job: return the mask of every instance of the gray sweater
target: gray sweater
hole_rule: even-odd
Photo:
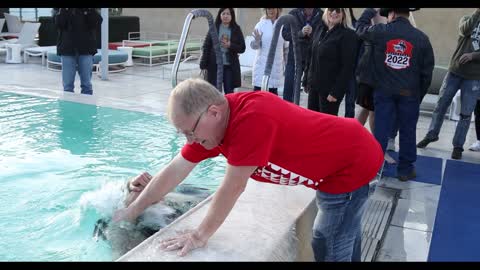
[[[480,9],[478,9],[470,16],[464,16],[460,19],[459,26],[459,37],[456,49],[451,59],[449,67],[449,71],[463,78],[470,80],[480,80],[480,52],[480,48],[475,49],[472,42],[477,42],[478,46],[480,46]],[[470,61],[464,64],[460,64],[459,60],[464,53],[471,53],[474,52],[472,61]]]

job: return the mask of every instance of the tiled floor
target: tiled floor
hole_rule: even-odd
[[[157,66],[153,67],[137,66],[130,67],[124,72],[109,74],[108,80],[101,80],[97,75],[93,75],[94,96],[88,96],[77,94],[79,90],[79,80],[77,76],[75,94],[63,93],[61,83],[61,73],[50,71],[40,65],[40,58],[32,57],[28,64],[4,64],[5,55],[0,55],[0,91],[12,91],[34,95],[63,99],[102,106],[160,114],[165,112],[166,103],[169,93],[172,88],[170,75],[172,67],[165,67]],[[440,190],[440,186],[416,182],[410,182],[404,183],[392,178],[386,178],[380,182],[375,194],[376,199],[392,200],[393,196],[399,196],[391,221],[377,254],[376,261],[426,261],[431,235]],[[442,128],[440,140],[429,145],[428,149],[419,149],[418,154],[449,159],[452,147],[451,143],[455,127],[455,122],[446,120]],[[420,116],[417,127],[417,141],[421,139],[427,131],[431,119],[427,112]],[[469,162],[480,163],[480,153],[466,150],[463,154],[463,160]],[[465,149],[476,140],[474,128],[472,123],[465,145]],[[191,75],[198,75],[191,67],[185,68],[179,75],[179,81]],[[301,106],[306,106],[306,94],[302,93],[301,100]],[[343,115],[344,109],[342,104],[339,115]],[[395,146],[398,148],[398,138]],[[247,81],[244,86],[249,87]]]

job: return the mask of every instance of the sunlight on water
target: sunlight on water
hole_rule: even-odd
[[[153,174],[157,172],[180,151],[185,139],[177,135],[174,129],[163,116],[142,113],[8,93],[0,91],[0,186],[0,229],[0,261],[108,261],[112,259],[110,245],[103,241],[95,241],[92,237],[95,222],[101,217],[108,217],[122,201],[121,187],[127,179],[143,171]],[[212,190],[216,189],[225,170],[225,161],[222,156],[201,163],[184,182]]]

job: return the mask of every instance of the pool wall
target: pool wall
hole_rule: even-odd
[[[206,215],[213,195],[198,205],[117,260],[118,261],[313,261],[313,254],[310,246],[311,230],[317,209],[315,203],[315,191],[303,186],[285,186],[261,183],[250,179],[245,191],[240,197],[225,221],[204,247],[193,251],[182,257],[177,256],[175,251],[164,251],[159,246],[161,240],[175,235],[176,231],[196,228]]]

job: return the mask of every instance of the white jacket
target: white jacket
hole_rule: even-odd
[[[255,28],[262,34],[260,47],[255,46],[255,40],[250,44],[251,48],[257,50],[253,67],[253,80],[252,82],[254,86],[261,86],[270,47],[274,31],[274,25],[270,19],[263,18],[256,24]],[[281,34],[281,30],[280,30],[275,56],[269,81],[268,88],[279,88],[284,86],[284,47],[286,43]]]

